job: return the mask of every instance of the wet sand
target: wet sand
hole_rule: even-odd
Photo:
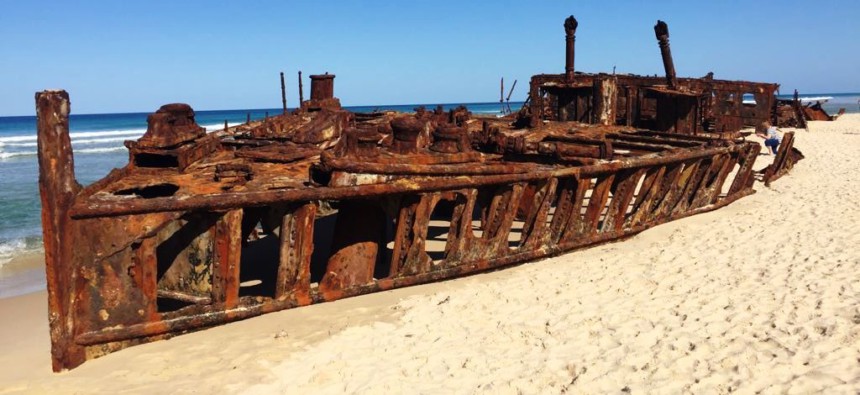
[[[30,252],[13,257],[9,262],[4,263],[0,269],[0,298],[8,298],[45,290],[45,275],[44,258],[43,253],[37,252]]]

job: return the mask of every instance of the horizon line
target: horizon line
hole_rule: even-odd
[[[343,108],[366,107],[416,106],[465,104],[501,104],[497,101],[484,101],[474,102],[457,101],[444,103],[438,102],[418,103],[396,104],[374,104],[352,105],[342,105]],[[150,114],[156,110],[151,111],[130,111],[114,112],[92,113],[71,113],[70,115],[82,116],[87,115],[117,115],[140,114]],[[193,110],[197,112],[234,111],[251,111],[282,110],[278,107],[273,107],[269,108],[246,108]],[[799,93],[800,97],[806,96],[825,95],[856,95],[860,96],[860,92],[815,92],[811,93]],[[35,113],[25,115],[0,115],[1,118],[36,117]],[[781,93],[776,96],[793,96],[793,93]],[[524,103],[525,99],[521,101],[512,101],[504,103]],[[295,107],[288,107],[287,111],[298,109]]]

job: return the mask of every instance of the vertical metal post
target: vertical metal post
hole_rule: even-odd
[[[214,226],[214,244],[215,260],[213,269],[212,288],[213,302],[220,304],[225,311],[238,307],[240,282],[240,269],[242,241],[242,223],[243,209],[235,209],[226,212],[219,218]]]
[[[302,72],[298,70],[298,81],[299,101],[299,105],[304,102],[303,95],[303,91]]]
[[[543,112],[543,100],[540,95],[540,82],[533,77],[531,78],[529,90],[530,115],[529,122],[529,127],[536,128],[541,125],[541,123]]]
[[[282,103],[283,113],[286,114],[287,112],[287,107],[286,94],[284,77],[284,73],[280,71],[280,79],[281,89]]]
[[[504,113],[504,79],[502,76],[500,84],[500,108],[502,113]]]
[[[49,312],[49,321],[53,370],[58,371],[80,365],[86,358],[83,347],[73,341],[76,326],[72,304],[76,288],[77,269],[71,266],[75,244],[73,224],[68,212],[80,187],[75,178],[73,154],[69,133],[69,123],[70,103],[68,93],[63,90],[38,92],[35,96],[37,120],[37,138],[39,169],[39,186],[42,208],[43,241],[45,254]]]
[[[617,111],[617,78],[614,76],[602,74],[593,80],[593,102],[592,123],[603,125],[614,125]]]
[[[311,259],[313,252],[313,239],[316,210],[316,206],[312,201],[293,208],[282,217],[280,238],[279,263],[275,292],[275,298],[282,299],[292,296],[299,301],[310,300],[309,290],[310,284],[310,273]]]

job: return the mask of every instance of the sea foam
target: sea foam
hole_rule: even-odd
[[[146,132],[146,129],[131,129],[127,130],[98,131],[94,132],[73,132],[69,134],[72,144],[97,144],[111,142],[119,142],[138,138]],[[37,146],[37,136],[34,134],[20,135],[0,137],[0,147],[33,147]],[[214,124],[202,125],[209,132],[223,129],[223,124]],[[228,123],[228,127],[232,127],[243,124],[238,122]]]
[[[39,240],[15,239],[6,241],[0,239],[0,268],[12,260],[17,255],[22,253],[36,251],[42,248]]]
[[[76,154],[84,154],[103,153],[123,151],[127,149],[123,146],[119,146],[117,147],[93,148],[74,150],[72,151]],[[22,151],[18,152],[0,152],[0,159],[5,159],[22,156],[34,156],[38,155],[38,151]]]
[[[89,138],[109,136],[141,135],[147,130],[143,129],[130,129],[128,130],[96,131],[90,132],[74,132],[70,133],[70,137],[73,141],[79,138]],[[33,141],[37,141],[37,136],[34,134],[30,134],[26,135],[20,135],[0,137],[0,145],[11,143],[15,143]]]

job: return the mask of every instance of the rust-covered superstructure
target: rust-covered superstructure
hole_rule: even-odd
[[[752,193],[757,173],[752,169],[761,147],[738,133],[742,126],[768,119],[776,85],[675,77],[668,44],[668,28],[660,21],[655,29],[666,69],[666,78],[578,73],[573,68],[576,21],[572,16],[564,22],[567,47],[565,73],[533,76],[527,106],[509,118],[477,117],[462,107],[450,110],[417,108],[414,113],[355,113],[343,109],[334,94],[334,74],[311,75],[311,98],[295,111],[205,134],[195,122],[193,108],[184,104],[168,104],[150,116],[146,135],[129,143],[129,164],[86,188],[76,183],[68,132],[69,96],[61,90],[37,93],[40,174],[54,370],[70,369],[92,358],[130,346],[270,312],[382,290],[445,279],[545,257],[628,236],[662,223],[719,208]],[[793,164],[789,146],[783,155],[771,174],[778,176]],[[747,110],[739,102],[750,91],[761,105]]]

